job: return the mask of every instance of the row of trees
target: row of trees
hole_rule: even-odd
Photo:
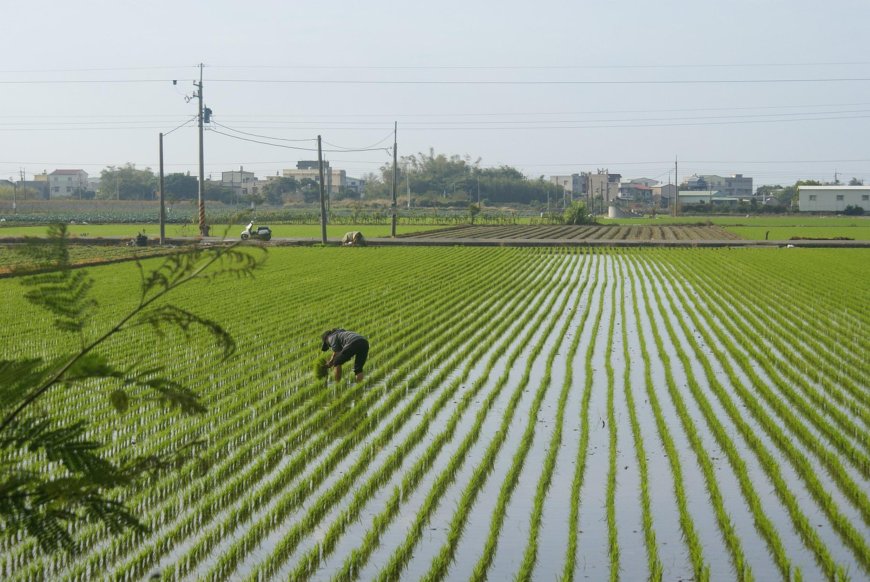
[[[541,176],[536,179],[529,179],[518,170],[509,166],[490,168],[480,168],[481,158],[473,159],[467,156],[436,154],[431,148],[428,154],[422,153],[401,157],[398,164],[397,189],[402,196],[409,187],[417,203],[422,206],[453,205],[479,201],[491,204],[524,204],[541,205],[550,197],[561,200],[563,196],[561,189]],[[385,163],[377,174],[366,175],[365,198],[390,198],[393,180],[393,166]]]
[[[243,202],[268,203],[274,205],[280,205],[293,196],[301,201],[312,203],[319,199],[319,189],[316,181],[306,178],[298,181],[292,177],[277,177],[261,184],[257,192],[250,192],[242,196],[235,190],[219,181],[205,181],[205,198],[230,204]],[[152,200],[157,196],[159,188],[157,175],[149,168],[139,169],[132,163],[120,167],[110,166],[102,170],[100,178],[100,190],[95,197],[105,199],[140,200]],[[173,173],[164,176],[164,190],[168,201],[196,200],[198,196],[198,177],[182,173]]]
[[[427,155],[423,153],[402,157],[399,166],[398,184],[403,194],[409,185],[418,206],[456,206],[480,201],[492,204],[504,204],[508,203],[542,205],[551,197],[554,202],[563,198],[562,190],[541,176],[530,180],[514,167],[480,168],[480,158],[473,160],[468,156],[436,154],[431,150]],[[205,185],[205,199],[228,203],[251,202],[278,205],[290,200],[314,204],[319,198],[318,182],[308,178],[276,177],[260,185],[257,193],[247,193],[242,200],[237,192],[218,181],[207,181]],[[99,192],[81,196],[107,199],[138,200],[150,200],[156,197],[158,189],[158,178],[150,168],[140,169],[129,163],[121,167],[110,166],[101,171]],[[169,201],[193,200],[197,199],[197,178],[188,174],[177,173],[164,176],[164,190]],[[366,199],[387,199],[391,196],[393,167],[386,163],[378,173],[366,176]],[[333,200],[358,199],[361,195],[353,190],[341,190],[332,195]]]

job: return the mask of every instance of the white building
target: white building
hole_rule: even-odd
[[[549,177],[550,182],[559,186],[564,190],[564,192],[573,196],[582,194],[583,180],[580,174],[572,174],[570,175],[554,175]]]
[[[747,197],[753,195],[753,179],[750,177],[745,177],[741,174],[736,174],[729,177],[724,177],[716,175],[698,175],[696,174],[686,179],[683,185],[687,190],[715,190],[720,192],[724,195],[734,197]]]
[[[58,169],[48,175],[49,189],[49,196],[51,199],[58,198],[67,198],[71,197],[77,192],[88,190],[88,173],[80,169]]]
[[[241,166],[239,171],[232,171],[222,172],[221,182],[224,187],[232,189],[238,197],[243,197],[257,194],[259,189],[258,181],[253,172],[245,172]]]
[[[799,210],[807,212],[842,212],[849,206],[857,206],[863,208],[864,212],[870,211],[870,186],[850,186],[840,185],[818,186],[807,186],[801,185],[799,189]]]
[[[347,187],[347,171],[331,168],[328,161],[323,162],[324,170],[325,190],[327,194],[334,194]],[[296,169],[283,169],[282,174],[285,177],[290,177],[294,178],[299,182],[305,179],[309,179],[319,183],[319,166],[317,161],[299,161]]]

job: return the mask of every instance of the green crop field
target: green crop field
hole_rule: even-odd
[[[127,237],[131,238],[142,232],[150,238],[159,238],[159,226],[155,224],[72,224],[67,226],[71,237]],[[272,229],[274,237],[289,238],[304,238],[321,239],[321,228],[319,224],[267,224]],[[340,239],[347,231],[361,231],[366,237],[388,237],[391,233],[391,225],[354,225],[327,225],[327,238],[334,240]],[[35,226],[9,225],[0,227],[0,238],[29,236],[36,237],[45,236],[46,226]],[[246,225],[228,225],[213,224],[210,235],[236,240]],[[191,225],[166,224],[165,229],[165,236],[171,238],[197,236],[197,226]],[[404,234],[444,228],[438,225],[398,225],[396,234]]]
[[[254,279],[205,280],[179,290],[172,301],[223,323],[239,343],[236,355],[223,363],[202,349],[203,338],[125,336],[101,348],[113,361],[168,366],[172,378],[200,392],[209,412],[184,418],[150,405],[120,414],[92,389],[49,392],[41,405],[69,418],[88,418],[110,457],[128,448],[147,451],[192,435],[205,441],[199,460],[154,480],[124,500],[150,528],[150,533],[111,535],[100,525],[83,525],[74,531],[80,554],[40,554],[33,540],[0,532],[0,576],[5,580],[139,580],[158,573],[166,580],[509,580],[679,580],[867,579],[870,574],[870,310],[870,249],[720,249],[370,248],[273,248]],[[0,279],[3,359],[50,355],[64,339],[51,330],[51,318],[27,304],[18,278]],[[311,371],[323,331],[337,325],[366,334],[372,346],[364,382],[318,380]],[[103,315],[95,334],[136,304],[140,273],[132,262],[89,268]],[[22,459],[34,470],[53,471],[46,459]]]

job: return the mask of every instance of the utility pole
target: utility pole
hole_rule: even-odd
[[[392,215],[391,222],[391,237],[396,238],[397,214],[397,122],[394,122],[394,136],[393,159],[393,170],[392,193],[391,211]]]
[[[405,167],[406,175],[407,200],[407,204],[409,211],[411,207],[411,197],[410,182],[409,165],[406,161]]]
[[[676,155],[675,158],[675,164],[674,179],[675,189],[674,202],[673,215],[675,218],[678,214],[679,200],[679,191],[678,168],[678,163]]]
[[[165,208],[164,185],[164,163],[163,140],[164,135],[161,131],[159,134],[159,244],[162,245],[165,243]]]
[[[318,150],[318,159],[320,191],[321,221],[321,226],[322,244],[327,245],[326,216],[326,206],[324,184],[324,179],[322,155],[321,142],[321,137],[319,134],[317,138]]]
[[[204,200],[205,196],[204,187],[204,121],[203,114],[204,110],[203,103],[203,65],[201,62],[199,66],[200,72],[200,78],[199,83],[193,82],[197,88],[198,106],[199,155],[199,173],[198,196],[198,213],[200,236],[207,236],[208,232],[208,228],[205,223],[205,211]]]

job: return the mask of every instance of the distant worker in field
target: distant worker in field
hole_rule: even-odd
[[[341,379],[343,364],[354,358],[354,365],[353,369],[358,383],[364,378],[363,367],[366,361],[369,349],[369,344],[366,338],[357,333],[339,328],[335,328],[322,333],[322,342],[321,351],[332,349],[334,353],[327,362],[327,367],[334,367],[334,377],[337,382]]]
[[[341,242],[342,246],[365,246],[366,242],[364,237],[361,232],[357,231],[351,231],[346,233],[343,237]]]

